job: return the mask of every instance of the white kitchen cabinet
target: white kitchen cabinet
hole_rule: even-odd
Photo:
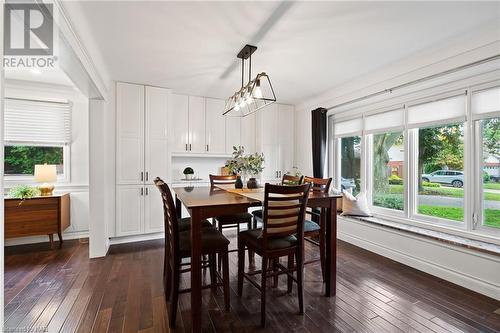
[[[116,192],[116,225],[115,236],[127,236],[139,234],[143,232],[144,210],[144,185],[118,185]]]
[[[144,233],[162,232],[164,229],[164,218],[163,203],[161,195],[159,191],[155,185],[146,185],[144,192]]]
[[[182,95],[172,94],[172,100],[169,121],[172,135],[171,136],[171,148],[173,152],[188,152],[189,136],[189,100],[188,96]]]
[[[252,154],[256,152],[256,114],[254,113],[241,118],[241,144],[245,149],[245,153]]]
[[[265,162],[265,167],[261,177],[263,181],[268,181],[270,182],[279,181],[286,172],[292,171],[293,166],[294,132],[294,110],[293,106],[278,104],[274,103],[258,111],[256,118],[256,139],[257,151],[264,152]]]
[[[119,82],[116,87],[116,106],[117,112],[116,116],[117,122],[117,166],[116,175],[118,184],[133,184],[141,181],[144,177],[144,86]]]
[[[202,153],[206,151],[205,140],[205,98],[201,97],[193,96],[189,96],[189,113],[188,111],[189,119],[189,152],[194,153]]]
[[[225,122],[226,126],[226,143],[225,145],[227,154],[232,154],[234,147],[240,146],[241,142],[241,117],[234,117],[226,116]]]
[[[168,162],[169,164],[167,127],[168,123],[168,110],[169,90],[161,88],[146,86],[145,91],[145,156],[145,172],[144,179],[147,183],[152,184],[155,177],[159,177],[165,180],[168,178]]]
[[[161,198],[153,183],[154,177],[160,177],[165,180],[169,179],[168,131],[169,115],[169,107],[174,106],[169,89],[125,83],[117,83],[116,105],[117,129],[117,158],[116,167],[117,171],[116,192],[116,223],[114,236],[127,236],[153,232],[163,231]]]
[[[206,152],[214,154],[224,154],[226,150],[226,129],[225,118],[222,114],[225,104],[223,100],[208,98],[206,100],[206,119],[205,134]]]

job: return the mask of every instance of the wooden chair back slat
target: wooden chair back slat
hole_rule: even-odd
[[[284,186],[265,184],[265,191],[263,213],[263,231],[262,231],[264,243],[266,246],[267,238],[291,236],[296,234],[299,235],[299,240],[303,234],[303,223],[310,185],[311,184],[288,186]]]
[[[214,175],[210,174],[209,176],[210,182],[211,187],[214,187],[216,185],[227,185],[227,184],[231,185],[236,183],[237,176],[235,175],[227,175],[223,176],[219,175]]]
[[[282,185],[301,185],[303,181],[304,176],[294,176],[286,174],[282,176]]]
[[[310,183],[311,185],[311,191],[316,192],[328,193],[329,191],[332,180],[332,178],[328,178],[322,179],[324,178],[319,178],[307,177],[308,176],[304,177],[304,183]]]

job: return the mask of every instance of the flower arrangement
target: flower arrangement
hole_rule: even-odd
[[[243,175],[243,177],[248,175],[252,177],[256,176],[262,172],[264,168],[264,155],[261,153],[256,153],[248,155],[244,154],[244,146],[233,146],[233,151],[231,159],[226,161],[226,166],[231,174],[236,174]]]

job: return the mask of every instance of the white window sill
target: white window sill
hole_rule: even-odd
[[[439,241],[458,246],[464,247],[493,255],[500,256],[500,245],[483,241],[476,240],[439,231],[431,230],[419,227],[391,221],[376,217],[341,216],[340,218],[348,220],[351,219],[368,223],[373,223],[384,227],[393,229],[430,238]]]

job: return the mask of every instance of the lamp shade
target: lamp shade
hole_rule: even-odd
[[[57,180],[56,165],[50,165],[45,164],[41,165],[35,165],[34,173],[35,179],[38,182],[43,183],[54,182]]]

